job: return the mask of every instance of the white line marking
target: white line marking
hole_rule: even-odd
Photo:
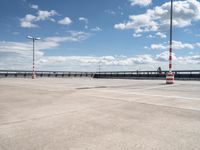
[[[195,98],[197,97],[194,98],[188,97],[174,96],[160,95],[149,94],[137,93],[133,92],[135,93],[131,93],[131,94],[136,95],[151,96],[156,97],[171,98],[182,99],[190,100],[188,99],[193,100],[200,100],[200,98]]]
[[[141,89],[135,89],[138,90],[149,90],[159,88],[165,87],[163,88],[170,87],[174,86],[172,87],[177,86],[182,85],[180,84],[173,84],[169,85],[165,84],[166,85],[161,85],[157,86],[149,87]]]
[[[116,100],[124,102],[130,102],[142,104],[146,104],[150,105],[161,106],[175,108],[180,109],[184,109],[196,111],[200,111],[200,108],[197,106],[196,108],[195,106],[192,108],[191,109],[190,105],[180,106],[173,105],[173,103],[169,104],[165,104],[156,102],[156,103],[149,101],[141,101],[139,100],[143,98],[139,97],[141,98],[136,98],[133,100],[128,100],[124,98],[118,98],[110,97],[95,95],[84,94],[82,95],[88,96],[92,96],[94,97],[107,99]],[[175,97],[177,98],[181,98],[182,99],[187,97]],[[164,97],[161,95],[152,95],[155,96],[160,96]],[[188,101],[188,98],[187,99]]]
[[[169,98],[181,99],[190,100],[196,100],[200,101],[200,98],[195,98],[197,97],[193,98],[189,97],[173,96],[161,95],[148,94],[140,93],[132,92],[134,93],[126,93],[122,92],[124,93],[118,92],[111,92],[114,93],[122,94],[126,95],[127,94],[132,95],[136,95],[147,96],[154,97]],[[127,100],[123,98],[112,97],[100,96],[92,94],[83,94],[89,96],[93,96],[103,98],[115,99],[117,100],[130,101],[131,103],[131,100]],[[141,99],[143,98],[136,98],[138,99],[134,99],[134,100]]]
[[[177,86],[181,84],[174,84],[172,85],[162,85],[151,87],[149,87],[141,89],[136,89],[132,91],[134,92],[121,91],[123,90],[117,91],[115,91],[111,90],[113,91],[106,89],[108,90],[103,90],[101,89],[100,91],[96,89],[86,89],[88,90],[97,91],[95,92],[100,92],[113,93],[122,94],[127,95],[125,94],[139,95],[156,97],[169,98],[183,99],[188,100],[200,100],[200,98],[194,97],[195,98],[187,97],[178,96],[170,95],[172,96],[164,95],[152,94],[138,93],[137,91],[149,90],[159,88],[166,87]],[[117,99],[121,99],[119,98],[114,98]],[[107,97],[103,97],[101,98],[105,98]],[[91,96],[93,96],[92,94]],[[94,96],[96,96],[95,94]],[[109,98],[108,96],[107,98]]]

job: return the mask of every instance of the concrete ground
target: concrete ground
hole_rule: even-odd
[[[0,79],[0,149],[3,150],[200,150],[200,82],[194,81],[178,81],[173,85],[164,85],[165,81],[118,80],[90,79],[89,78],[59,79],[54,78],[48,79],[43,78],[34,80],[28,79],[18,79]]]

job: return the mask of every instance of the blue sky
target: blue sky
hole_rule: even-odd
[[[39,70],[71,70],[96,71],[100,63],[102,70],[156,70],[160,65],[163,69],[167,69],[168,65],[168,57],[169,25],[169,9],[170,4],[168,0],[164,1],[148,0],[82,0],[59,0],[55,1],[31,0],[1,0],[0,3],[0,69],[31,69],[32,53],[31,41],[25,38],[28,34],[37,37],[41,37],[41,40],[36,42],[36,68]],[[197,0],[175,0],[174,5],[174,36],[173,40],[174,54],[174,69],[199,69],[200,59],[200,54],[199,50],[200,46],[200,2]]]

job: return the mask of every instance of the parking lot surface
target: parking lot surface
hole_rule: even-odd
[[[34,80],[30,79],[20,79],[12,78],[8,79],[0,78],[0,149],[3,150],[200,150],[200,82],[194,81],[177,81],[172,85],[166,85],[165,81],[147,80],[100,79],[80,78],[68,78],[64,79],[54,78],[42,78]]]

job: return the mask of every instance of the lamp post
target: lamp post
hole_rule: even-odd
[[[40,40],[41,39],[37,37],[37,38],[31,36],[27,36],[27,38],[32,40],[33,42],[33,66],[32,75],[32,79],[35,79],[36,78],[35,67],[35,42],[36,40]]]
[[[171,0],[171,5],[170,20],[170,38],[169,53],[169,71],[166,75],[166,83],[169,84],[173,84],[174,82],[174,75],[172,71],[172,40],[173,26],[173,0]]]

